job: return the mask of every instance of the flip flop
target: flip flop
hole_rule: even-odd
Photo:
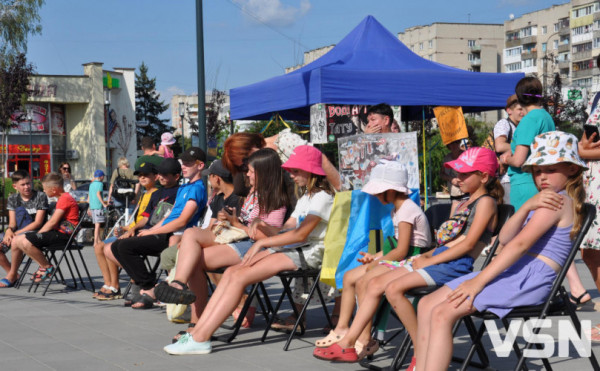
[[[172,283],[176,283],[182,287],[182,289],[179,289],[170,285],[166,282],[162,282],[156,286],[154,291],[156,299],[164,303],[177,304],[183,304],[188,305],[194,303],[196,299],[195,293],[189,289],[187,285],[177,280],[173,280]]]
[[[14,286],[16,282],[16,280],[11,282],[6,277],[1,279],[0,278],[0,283],[5,286],[0,286],[0,288],[9,288]]]
[[[353,363],[358,362],[358,356],[354,347],[348,348],[342,348],[336,343],[327,348],[316,348],[313,353],[314,357],[322,360],[326,360],[334,362]]]

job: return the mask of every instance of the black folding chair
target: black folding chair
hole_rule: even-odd
[[[398,349],[392,362],[391,369],[397,370],[400,369],[412,347],[412,340],[407,332]],[[498,205],[498,223],[492,235],[497,236],[503,226],[509,218],[513,215],[515,211],[513,205]],[[438,287],[424,287],[411,290],[406,294],[414,297],[415,304],[415,308],[421,298],[426,295],[435,291]],[[482,269],[490,262],[496,251],[499,245],[499,241],[497,238],[492,245],[490,251],[483,264]],[[483,349],[477,348],[478,353],[483,363],[488,360]],[[456,333],[460,325],[460,320],[455,326],[452,333]],[[436,223],[440,219],[434,220],[429,219],[431,224]],[[436,212],[446,212],[446,210],[441,208]],[[449,207],[447,211],[446,220],[449,216]],[[469,328],[471,324],[466,322],[465,325]],[[436,224],[438,228],[443,221]],[[478,364],[472,363],[470,364],[473,365],[478,366]],[[456,359],[456,361],[462,361],[462,359]],[[426,214],[428,217],[433,214]],[[373,367],[369,367],[370,369],[374,369]]]
[[[581,230],[576,237],[571,250],[564,264],[554,280],[550,294],[544,304],[533,306],[516,307],[501,321],[507,330],[509,327],[509,319],[521,319],[538,318],[542,320],[550,316],[569,316],[578,333],[581,333],[581,324],[574,306],[570,304],[568,293],[563,286],[563,282],[567,272],[574,259],[577,252],[583,240],[595,217],[596,211],[594,206],[586,203],[584,206],[584,219]],[[472,344],[462,366],[462,370],[465,370],[472,358],[476,349],[485,349],[481,341],[482,337],[487,327],[482,322],[476,333],[469,331],[472,340]],[[468,328],[476,329],[472,318],[478,318],[484,320],[493,320],[499,318],[491,312],[485,311],[483,312],[477,312],[469,316],[465,316],[463,319],[466,323],[472,324]],[[526,362],[523,352],[515,342],[513,348],[517,356],[518,360],[515,370],[527,369]],[[600,370],[600,366],[592,350],[589,359],[593,370]],[[531,349],[535,345],[540,346],[527,340],[523,350]],[[546,370],[552,369],[547,358],[541,358]],[[534,328],[533,333],[538,335],[540,328]]]
[[[60,278],[60,282],[73,289],[77,289],[77,278],[82,287],[86,288],[79,266],[72,251],[77,251],[81,264],[87,276],[90,286],[89,290],[93,292],[96,289],[81,251],[85,247],[76,241],[76,237],[81,228],[83,222],[89,205],[85,203],[78,204],[79,210],[79,220],[73,232],[70,236],[66,244],[58,244],[42,247],[42,251],[46,257],[48,261],[56,267],[55,271],[50,274],[45,283],[46,286],[41,296],[45,296],[53,279],[58,281],[57,274]],[[66,283],[60,266],[64,259],[73,282],[72,286]],[[29,257],[21,274],[21,282],[32,262],[32,259]],[[35,293],[41,284],[32,281],[28,291],[35,287],[34,291]]]
[[[232,342],[238,334],[244,319],[255,297],[260,307],[260,311],[267,323],[269,323],[271,314],[273,310],[266,288],[262,281],[250,286],[248,295],[237,319],[232,325],[222,324],[220,327],[224,329],[232,331],[228,336],[213,336],[213,340],[222,340],[228,343]],[[227,267],[223,268],[219,268],[209,272],[205,272],[209,289],[214,293],[215,287],[207,273],[223,274]]]
[[[298,327],[300,327],[300,335],[304,334],[306,329],[302,320],[306,312],[314,293],[317,292],[321,303],[322,308],[330,328],[334,328],[324,298],[319,286],[321,272],[321,268],[315,269],[308,268],[304,269],[301,268],[294,271],[283,271],[276,275],[281,279],[284,289],[280,296],[260,341],[264,342],[276,317],[276,315],[286,296],[287,297],[294,313],[296,321],[292,330],[283,348],[286,352],[294,336],[298,331]],[[298,312],[293,299],[293,295],[290,286],[293,279],[301,279],[305,290],[305,294],[309,294],[300,312]],[[310,277],[313,281],[312,285],[308,289],[308,280]]]

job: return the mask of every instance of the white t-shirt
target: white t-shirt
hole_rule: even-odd
[[[509,142],[514,134],[516,127],[512,122],[507,119],[500,119],[494,127],[494,139],[495,139],[501,136],[505,136]],[[500,179],[501,183],[509,183],[510,179],[507,172]]]
[[[421,247],[429,247],[431,243],[430,227],[426,216],[420,207],[414,203],[411,199],[407,199],[396,212],[392,212],[392,216],[395,232],[395,238],[399,238],[398,224],[401,222],[405,222],[411,224],[413,228],[412,234],[410,242],[410,246]]]
[[[309,197],[306,193],[297,202],[296,206],[291,216],[291,217],[296,219],[296,228],[303,222],[307,215],[314,215],[319,217],[322,219],[319,223],[313,230],[308,237],[308,240],[324,240],[327,228],[331,210],[333,205],[334,197],[323,191],[321,191]]]

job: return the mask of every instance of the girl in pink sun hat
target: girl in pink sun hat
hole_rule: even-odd
[[[172,149],[170,148],[176,141],[173,136],[173,134],[169,132],[166,132],[161,135],[161,143],[158,150],[153,153],[164,158],[174,158],[174,154]]]
[[[227,269],[193,330],[189,333],[182,335],[176,343],[168,345],[163,349],[168,353],[177,355],[196,354],[206,354],[211,352],[211,336],[236,308],[247,286],[271,278],[281,271],[305,268],[317,268],[321,265],[324,249],[323,243],[333,202],[334,190],[326,178],[322,165],[322,153],[314,147],[304,145],[295,148],[290,158],[281,166],[290,173],[291,177],[302,193],[291,216],[281,229],[276,228],[260,222],[254,226],[269,237],[256,241],[243,258],[241,263]],[[288,230],[282,234],[279,230]]]

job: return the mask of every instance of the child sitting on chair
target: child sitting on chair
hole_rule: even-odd
[[[348,271],[344,276],[339,320],[334,330],[331,330],[328,336],[315,342],[316,346],[321,348],[330,346],[341,339],[348,331],[356,300],[361,305],[368,282],[375,277],[388,273],[386,279],[391,280],[395,279],[400,271],[396,270],[390,271],[388,265],[393,265],[406,258],[420,253],[421,248],[428,248],[431,244],[430,228],[427,218],[419,206],[409,198],[410,190],[407,186],[408,180],[408,174],[406,168],[398,162],[392,161],[387,161],[374,167],[370,175],[369,181],[361,190],[375,196],[384,204],[393,203],[392,219],[395,231],[396,247],[385,254],[381,251],[373,255],[361,252],[362,258],[358,259],[363,265]],[[378,342],[371,339],[371,327],[369,322],[356,342],[356,346],[359,360],[373,353],[378,349]],[[379,262],[386,262],[385,266]]]
[[[495,153],[489,149],[474,147],[462,153],[456,160],[445,163],[446,167],[451,167],[458,172],[459,184],[462,191],[470,196],[457,206],[451,219],[442,224],[437,233],[437,241],[438,247],[426,253],[397,264],[382,263],[392,270],[370,280],[365,290],[365,294],[351,327],[342,339],[327,348],[316,348],[313,355],[320,359],[342,362],[358,362],[358,355],[355,349],[358,338],[375,313],[384,293],[413,340],[416,338],[417,323],[415,310],[410,302],[404,295],[410,289],[429,286],[438,286],[472,271],[474,261],[480,254],[482,249],[489,243],[497,222],[497,203],[502,202],[503,190],[496,176],[498,162]],[[396,279],[390,280],[390,275]]]
[[[298,201],[293,213],[282,228],[292,230],[276,235],[279,229],[260,222],[256,227],[273,236],[256,241],[244,256],[241,263],[227,269],[196,325],[190,333],[182,335],[176,343],[167,346],[163,349],[170,354],[206,354],[211,352],[211,336],[235,309],[238,304],[246,286],[268,279],[283,271],[320,267],[324,250],[323,242],[333,201],[334,190],[326,178],[326,174],[322,166],[322,153],[314,147],[303,145],[295,148],[287,162],[283,164],[283,168],[289,171],[296,185],[305,192]]]
[[[14,237],[12,244],[17,248],[30,257],[39,264],[39,268],[34,275],[33,279],[35,283],[39,283],[47,279],[52,275],[56,268],[48,262],[42,251],[42,248],[64,244],[68,241],[70,236],[74,230],[79,221],[79,209],[77,203],[70,194],[64,191],[63,186],[63,177],[57,173],[52,172],[45,175],[42,180],[43,189],[48,198],[57,197],[58,199],[54,212],[49,220],[36,232],[28,232]]]
[[[531,153],[522,169],[531,173],[535,183],[540,192],[526,202],[506,223],[499,234],[500,242],[504,247],[495,259],[481,272],[472,273],[449,282],[444,286],[421,300],[418,312],[418,335],[416,339],[416,360],[420,369],[435,370],[447,370],[452,354],[452,327],[457,320],[476,311],[489,311],[502,318],[517,306],[539,305],[547,299],[557,273],[566,260],[572,246],[572,241],[580,230],[583,219],[582,210],[585,193],[583,189],[582,172],[586,167],[577,152],[578,142],[574,135],[556,131],[552,131],[537,136],[531,146]]]
[[[36,231],[43,225],[49,208],[47,196],[43,192],[39,192],[33,189],[31,178],[28,172],[24,170],[17,170],[11,175],[12,187],[17,191],[8,197],[7,208],[9,219],[9,224],[5,231],[2,241],[2,252],[0,252],[0,266],[6,270],[7,275],[0,280],[0,288],[13,287],[18,277],[18,271],[22,261],[23,256],[21,250],[12,247],[12,242],[16,236],[31,231]],[[11,262],[9,263],[4,252],[11,248]]]

